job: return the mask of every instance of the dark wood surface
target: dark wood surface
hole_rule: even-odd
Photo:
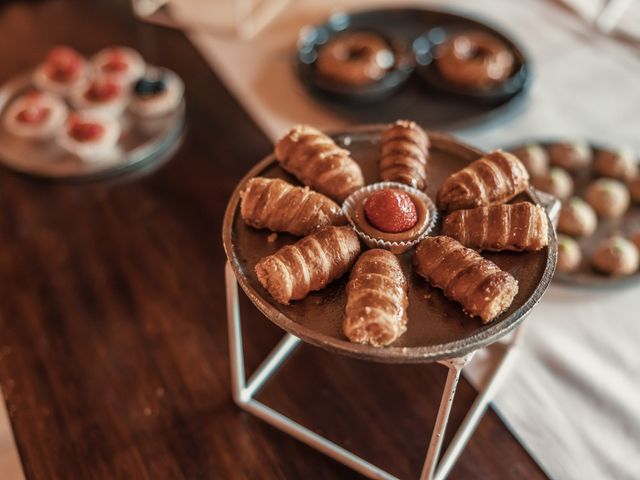
[[[228,93],[191,44],[178,32],[137,23],[129,13],[128,1],[60,1],[0,3],[0,81],[31,67],[53,43],[69,43],[87,54],[114,42],[137,46],[151,62],[172,68],[186,80],[189,129],[184,145],[170,162],[145,176],[100,183],[63,184],[47,182],[0,170],[0,380],[25,473],[29,479],[44,479],[357,478],[354,473],[236,408],[230,398],[225,316],[221,223],[228,196],[245,171],[271,149],[270,143]],[[380,366],[335,356],[304,345],[283,368],[281,374],[260,393],[261,399],[401,477],[417,478],[446,372],[444,366]],[[452,479],[544,478],[543,474],[492,411],[488,412],[452,474]],[[283,333],[262,317],[242,296],[248,368],[253,368]],[[453,427],[459,423],[476,392],[463,380],[453,410]]]

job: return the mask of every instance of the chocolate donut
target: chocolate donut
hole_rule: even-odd
[[[393,67],[395,59],[393,51],[385,39],[379,35],[367,32],[357,32],[337,36],[331,40],[319,50],[318,57],[315,64],[318,72],[322,77],[340,84],[351,86],[364,86],[372,84],[379,80]]]
[[[492,35],[479,31],[471,31],[453,35],[437,47],[435,54],[437,67],[441,75],[450,82],[459,86],[477,89],[486,89],[502,83],[509,78],[512,72],[515,60],[513,54],[504,42]]]

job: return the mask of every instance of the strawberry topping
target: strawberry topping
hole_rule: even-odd
[[[365,202],[364,207],[366,217],[373,226],[382,231],[388,233],[397,233],[407,231],[416,225],[418,217],[415,205],[410,196],[402,190],[394,189],[384,189],[375,192],[369,196]]]
[[[105,133],[105,127],[100,123],[91,121],[83,120],[77,117],[73,117],[69,122],[68,131],[69,136],[70,136],[77,141],[82,142],[88,142],[97,140]]]
[[[59,46],[52,49],[47,56],[44,67],[46,75],[51,79],[58,82],[66,82],[72,80],[79,72],[84,62],[82,58],[77,52],[70,48],[62,46]]]
[[[116,97],[120,93],[121,89],[120,85],[112,80],[108,79],[94,80],[85,93],[85,98],[92,102],[106,102]]]
[[[129,67],[125,53],[119,50],[113,49],[109,54],[105,63],[101,67],[104,72],[109,73],[118,73],[126,71]]]

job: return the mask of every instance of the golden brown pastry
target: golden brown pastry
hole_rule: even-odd
[[[373,345],[377,347],[391,344],[406,330],[408,301],[407,294],[407,282],[397,257],[389,251],[381,249],[373,249],[367,251],[360,256],[353,269],[347,287],[347,299],[343,329],[346,337],[353,342]]]
[[[357,234],[351,227],[340,227],[330,226],[323,228],[291,245],[284,246],[273,254],[263,258],[255,265],[255,271],[259,281],[275,300],[283,304],[287,304],[292,300],[302,299],[311,291],[320,290],[349,270],[360,253],[360,245]]]
[[[525,190],[529,183],[529,174],[520,160],[512,154],[501,151],[495,151],[480,158],[461,170],[451,175],[443,184],[438,192],[437,199],[438,208],[447,211],[499,204],[504,203]]]
[[[307,187],[296,187],[281,179],[272,179],[261,177],[257,177],[249,180],[240,195],[240,210],[243,220],[249,225],[255,228],[265,228],[278,232],[286,232],[299,236],[306,236],[321,227],[331,225],[344,225],[346,221],[340,206],[327,197],[311,190]]]
[[[513,276],[502,270],[492,262],[480,256],[477,252],[464,246],[451,237],[443,236],[432,237],[428,236],[417,247],[414,258],[414,265],[417,273],[424,277],[432,286],[442,289],[447,297],[460,303],[467,315],[480,317],[483,323],[489,323],[509,307],[518,291],[518,282]]]
[[[521,202],[516,204],[498,205],[455,211],[446,216],[443,222],[442,233],[455,239],[467,247],[478,250],[504,251],[502,250],[529,251],[539,250],[548,245],[549,230],[547,218],[544,210],[541,206],[526,202]]]
[[[305,125],[301,125],[293,128],[281,139],[277,143],[275,147],[275,155],[283,169],[294,175],[304,184],[323,194],[327,195],[333,199],[341,202],[354,191],[363,186],[364,180],[360,167],[350,156],[349,152],[338,147],[332,139],[317,129]]]
[[[426,173],[429,143],[429,139],[425,131],[415,122],[404,120],[398,120],[383,132],[382,137],[380,165],[380,176],[382,180],[402,183],[422,191],[426,186]]]

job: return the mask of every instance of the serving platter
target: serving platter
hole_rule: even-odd
[[[304,299],[287,305],[278,304],[259,283],[253,269],[258,259],[297,239],[287,234],[279,234],[274,241],[270,241],[271,232],[252,228],[245,225],[239,214],[239,193],[248,179],[257,176],[284,179],[298,185],[296,180],[279,167],[272,154],[261,161],[240,181],[229,202],[223,223],[223,243],[229,262],[242,289],[263,314],[281,328],[307,342],[331,351],[373,361],[407,363],[427,362],[461,356],[497,340],[513,329],[531,310],[540,299],[549,284],[555,267],[556,253],[555,233],[550,228],[550,246],[537,252],[514,253],[510,252],[492,253],[485,255],[503,269],[510,272],[520,283],[519,291],[510,308],[494,322],[483,326],[477,318],[468,318],[458,304],[445,298],[441,291],[432,287],[414,272],[411,266],[412,250],[399,257],[409,283],[408,329],[391,347],[379,348],[349,342],[342,333],[342,320],[346,301],[345,290],[348,274],[318,292],[313,292]],[[444,134],[430,132],[431,145],[429,165],[429,186],[426,191],[433,199],[440,184],[452,173],[478,158],[482,153]],[[354,159],[362,168],[366,183],[376,182],[378,174],[377,164],[381,132],[385,126],[373,125],[335,133],[333,137],[339,145],[350,150]],[[540,198],[532,188],[518,198],[541,204]],[[440,227],[436,225],[434,235]]]
[[[88,179],[108,177],[164,160],[166,154],[172,150],[182,138],[185,128],[185,103],[184,98],[177,109],[166,116],[150,119],[143,119],[127,112],[122,115],[119,120],[122,131],[118,144],[112,155],[98,161],[85,161],[61,148],[53,140],[41,142],[19,137],[7,131],[0,121],[0,163],[11,169],[34,176],[58,179]],[[6,109],[14,99],[32,89],[32,72],[27,72],[12,79],[0,88],[0,118],[5,114]]]
[[[578,268],[573,272],[564,272],[556,271],[553,280],[560,283],[587,287],[606,288],[612,288],[638,284],[640,280],[640,270],[634,274],[625,276],[613,276],[600,273],[591,266],[590,258],[600,242],[612,235],[621,235],[627,238],[632,232],[640,230],[640,205],[632,200],[629,208],[624,215],[616,219],[604,219],[599,216],[596,231],[590,237],[574,238],[578,243],[582,252],[582,260]],[[574,182],[574,195],[584,199],[584,193],[590,182],[602,176],[595,173],[592,162],[590,166],[575,173],[569,172]],[[505,148],[505,150],[512,151],[529,144],[536,144],[546,148],[552,144],[576,141],[576,139],[533,139]],[[614,147],[588,142],[594,159],[597,152],[614,150]]]
[[[334,13],[325,23],[304,27],[300,32],[296,54],[296,66],[301,83],[328,108],[356,123],[390,122],[398,118],[411,118],[428,129],[447,129],[464,128],[480,123],[486,125],[493,121],[502,120],[517,113],[526,100],[533,78],[532,66],[528,54],[514,39],[482,18],[456,11],[445,11],[423,8],[391,8]],[[350,96],[348,90],[338,95],[329,93],[317,76],[313,65],[314,51],[334,35],[352,31],[372,31],[394,41],[395,45],[406,45],[410,56],[415,57],[414,42],[426,35],[432,37],[437,29],[444,31],[481,30],[502,39],[514,54],[519,80],[517,87],[500,95],[474,97],[455,89],[443,90],[441,82],[428,65],[418,65],[413,76],[403,74],[410,69],[405,66],[391,78],[384,79],[365,95]],[[364,97],[369,103],[361,102]]]

